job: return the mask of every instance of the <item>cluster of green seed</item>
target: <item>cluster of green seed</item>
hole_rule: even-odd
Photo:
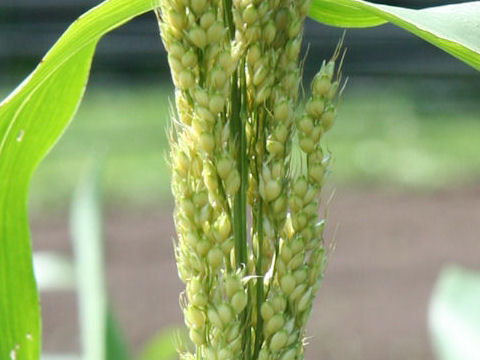
[[[186,324],[195,347],[194,353],[182,352],[181,359],[231,360],[235,359],[272,360],[303,360],[303,337],[312,302],[321,280],[324,266],[323,223],[318,217],[319,198],[328,160],[320,144],[321,136],[331,127],[335,114],[335,99],[338,88],[334,61],[325,63],[312,82],[311,95],[301,112],[297,110],[301,70],[299,63],[303,24],[310,4],[308,0],[161,0],[158,14],[162,38],[165,45],[175,87],[176,115],[170,141],[173,193],[176,201],[175,224],[177,233],[176,254],[179,276],[187,286],[181,301]],[[300,153],[300,170],[294,172],[292,162],[295,150]],[[247,211],[251,212],[250,234],[245,236]]]
[[[209,359],[233,359],[235,354],[242,350],[242,335],[239,315],[247,305],[247,295],[239,274],[232,266],[232,251],[234,244],[232,225],[232,200],[240,185],[240,176],[236,166],[235,139],[231,136],[228,112],[228,102],[231,89],[230,80],[236,66],[227,27],[224,22],[222,3],[217,0],[166,0],[161,2],[159,17],[162,36],[166,48],[175,88],[177,115],[171,140],[172,190],[176,200],[175,220],[178,239],[176,254],[180,278],[186,283],[186,295],[182,299],[185,321],[190,330],[190,338],[196,346],[196,355],[185,353],[181,356],[186,359],[200,358]]]

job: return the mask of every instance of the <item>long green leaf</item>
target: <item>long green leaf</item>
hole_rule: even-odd
[[[400,7],[376,4],[361,0],[313,0],[309,16],[327,24],[343,27],[363,27],[376,26],[388,21],[408,31],[451,54],[476,69],[480,71],[480,1],[471,2],[460,4],[439,6],[420,10],[413,10]]]
[[[26,211],[27,189],[32,172],[40,161],[61,135],[70,121],[82,97],[87,80],[95,47],[101,36],[136,16],[155,8],[155,2],[151,0],[108,0],[76,20],[48,53],[33,73],[7,98],[0,105],[0,359],[35,360],[39,358],[40,346],[40,325],[38,297],[33,274],[31,250]]]

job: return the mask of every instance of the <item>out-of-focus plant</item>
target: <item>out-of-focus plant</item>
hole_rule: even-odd
[[[120,327],[111,309],[107,298],[104,274],[102,216],[100,186],[100,162],[88,166],[87,172],[78,185],[71,210],[71,235],[74,259],[73,263],[67,257],[51,252],[41,252],[34,254],[34,266],[37,283],[41,291],[55,291],[76,290],[78,302],[81,348],[81,354],[43,354],[41,360],[127,360],[132,359]],[[179,330],[173,329],[160,332],[151,339],[136,358],[140,360],[172,360],[176,354],[175,337],[179,337]]]
[[[449,267],[442,271],[435,287],[429,310],[429,325],[432,341],[438,360],[475,360],[479,358],[480,352],[480,273],[471,271],[457,267]]]
[[[285,244],[311,225],[314,208],[305,209],[313,200],[305,196],[313,185],[315,196],[323,176],[323,156],[315,140],[319,135],[313,129],[324,128],[325,120],[314,122],[310,133],[308,121],[293,121],[294,110],[287,108],[287,118],[281,117],[280,102],[273,104],[277,91],[283,84],[277,82],[283,75],[292,77],[292,88],[284,88],[288,105],[293,106],[298,79],[296,56],[302,20],[308,10],[311,17],[328,24],[344,27],[376,26],[389,21],[436,45],[475,68],[480,70],[480,1],[421,10],[412,10],[355,0],[315,0],[308,9],[309,1],[236,1],[176,0],[174,11],[163,14],[169,26],[175,24],[182,42],[187,41],[195,51],[180,62],[177,70],[199,66],[203,74],[179,72],[175,81],[183,91],[191,83],[192,96],[198,86],[228,84],[232,91],[219,101],[212,101],[211,94],[187,97],[179,108],[202,107],[229,117],[214,118],[208,129],[214,131],[214,146],[219,143],[227,156],[225,178],[217,163],[202,155],[188,166],[197,166],[199,182],[207,189],[207,199],[197,199],[218,207],[218,223],[206,223],[221,236],[229,215],[226,206],[235,208],[230,221],[233,233],[233,256],[228,257],[228,247],[206,252],[210,266],[217,270],[224,257],[231,267],[225,276],[217,280],[221,287],[228,283],[249,287],[246,308],[238,318],[242,327],[242,353],[248,358],[261,356],[263,348],[274,352],[282,348],[271,344],[296,344],[293,352],[285,348],[282,357],[301,353],[298,343],[314,289],[302,289],[302,296],[307,304],[304,312],[299,299],[293,296],[305,273],[293,275],[293,269],[321,276],[321,264],[307,264],[307,270],[289,264],[298,254]],[[0,357],[13,360],[38,359],[40,351],[40,318],[37,292],[33,275],[31,249],[26,212],[27,189],[33,170],[65,130],[82,98],[96,45],[101,36],[135,16],[159,7],[167,9],[169,2],[146,0],[108,0],[79,18],[50,50],[33,73],[0,104]],[[290,151],[291,140],[282,141],[286,126],[288,140],[293,125],[299,129],[298,146],[304,153],[306,178],[297,184],[303,175],[288,168],[280,169]],[[183,119],[176,129],[195,126],[198,138],[193,139],[202,153],[210,153],[212,139],[203,124]],[[247,244],[246,213],[247,200],[254,210],[254,227],[263,234]],[[211,311],[205,330],[215,323],[221,328],[232,313],[215,308],[216,314]],[[232,176],[229,190],[215,200],[214,183],[223,184],[236,166],[238,173]],[[304,250],[311,251],[322,261],[322,244],[318,242],[321,227],[317,231],[316,243],[303,242]],[[225,50],[225,45],[230,53],[230,65],[214,56],[216,48]],[[201,325],[205,319],[187,310],[187,317]],[[277,298],[271,288],[288,297],[287,304]],[[306,115],[320,111],[311,104],[305,108]],[[287,9],[274,19],[266,12]],[[278,335],[279,324],[286,322],[286,334]],[[328,64],[321,73],[328,78],[333,72]],[[294,323],[292,328],[281,312],[286,310]],[[255,277],[264,273],[267,287],[262,290],[262,281]],[[260,66],[262,55],[276,56]],[[278,68],[271,66],[283,58],[289,61]],[[276,265],[268,273],[264,267],[273,261]],[[208,209],[199,215],[213,220]],[[269,236],[271,248],[260,240]],[[262,299],[269,300],[262,315]],[[278,194],[279,189],[291,189],[288,193]],[[268,51],[269,43],[275,47],[275,52]],[[203,63],[209,56],[217,61]],[[221,143],[222,138],[233,140],[226,144]],[[287,217],[286,206],[294,210]],[[268,319],[263,330],[261,319]],[[238,309],[243,308],[243,300],[238,302]],[[260,51],[252,50],[256,42]],[[213,13],[204,12],[207,5]],[[216,202],[227,198],[227,204]],[[226,29],[228,36],[218,33]],[[247,152],[255,156],[246,159]],[[217,313],[221,321],[213,320]],[[270,287],[269,280],[278,285]],[[271,102],[266,108],[263,101]],[[298,194],[301,201],[293,200]],[[192,66],[195,57],[198,63]]]

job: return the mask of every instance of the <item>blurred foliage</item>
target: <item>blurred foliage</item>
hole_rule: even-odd
[[[480,273],[457,267],[449,267],[444,269],[440,275],[433,293],[429,311],[429,325],[435,352],[438,360],[479,360],[480,352]]]
[[[343,97],[336,123],[326,142],[327,149],[333,153],[331,184],[346,186],[390,186],[418,189],[428,189],[473,183],[480,178],[480,129],[478,87],[467,82],[433,80],[407,81],[377,80],[373,82],[354,78],[348,85]],[[105,197],[108,205],[139,206],[161,206],[170,204],[168,167],[164,158],[167,153],[167,131],[170,120],[170,100],[173,94],[171,86],[166,82],[155,86],[129,84],[125,85],[95,86],[89,89],[76,121],[36,172],[31,189],[31,208],[33,212],[65,208],[82,164],[93,149],[107,152],[104,176]]]

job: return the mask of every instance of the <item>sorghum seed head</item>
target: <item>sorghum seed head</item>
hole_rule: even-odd
[[[198,16],[203,13],[205,9],[207,4],[207,0],[191,0],[190,5],[190,7],[197,16]]]
[[[205,337],[202,330],[191,327],[189,332],[189,336],[193,343],[199,346],[205,343]]]
[[[265,184],[265,200],[267,201],[271,201],[275,199],[280,195],[282,188],[281,184],[280,184],[279,180],[274,180],[272,179]]]
[[[307,135],[300,135],[299,144],[301,149],[307,154],[308,154],[312,153],[315,147],[315,145],[312,139]]]
[[[285,28],[288,22],[288,10],[285,8],[283,8],[278,11],[277,12],[275,19],[277,29],[280,30],[286,29]]]
[[[202,49],[206,46],[207,42],[207,36],[205,32],[202,28],[197,26],[191,29],[188,34],[188,37],[193,44],[197,47],[201,49]]]
[[[213,114],[217,114],[223,111],[225,104],[225,97],[219,94],[215,94],[210,96],[209,104],[209,108],[210,110]]]
[[[242,290],[238,290],[233,296],[231,302],[231,304],[237,314],[238,314],[243,311],[247,304],[248,300],[246,293]]]
[[[292,212],[296,212],[300,210],[303,206],[303,202],[301,198],[297,196],[290,196],[288,202],[289,207]]]
[[[302,268],[297,269],[293,274],[295,278],[297,285],[306,281],[308,275],[307,271],[304,267],[300,267]]]
[[[284,317],[282,314],[276,314],[270,318],[266,323],[265,328],[265,334],[268,338],[271,335],[275,333],[282,328],[285,322]]]
[[[302,198],[304,197],[308,189],[308,184],[304,176],[300,176],[295,182],[293,188],[295,194]]]
[[[215,147],[215,140],[212,134],[204,132],[200,135],[199,142],[200,147],[207,153],[212,153]]]
[[[283,296],[277,295],[272,300],[272,304],[275,312],[278,313],[284,312],[286,310],[287,302]]]
[[[216,18],[215,13],[212,11],[208,11],[202,15],[200,19],[200,25],[205,31],[215,22]]]
[[[321,120],[322,124],[325,131],[329,130],[332,127],[334,118],[335,118],[335,112],[334,108],[330,108],[325,111],[326,112],[322,115]]]
[[[282,276],[280,280],[280,286],[283,292],[288,295],[294,290],[296,283],[295,278],[290,274],[286,274]]]
[[[169,56],[179,59],[181,59],[183,56],[185,52],[185,50],[181,43],[176,41],[176,42],[171,43],[168,48],[168,52]]]
[[[256,105],[259,105],[265,102],[270,95],[271,93],[272,88],[271,87],[269,84],[264,84],[258,91],[256,95],[255,100]]]
[[[332,83],[329,91],[327,95],[327,99],[332,101],[337,94],[338,89],[339,85],[339,83],[340,82],[336,81]]]
[[[274,132],[275,136],[277,139],[279,141],[284,144],[287,139],[289,130],[288,129],[285,123],[282,122],[282,123],[277,124],[276,128]]]
[[[280,157],[283,155],[284,151],[284,147],[282,143],[278,141],[273,140],[269,139],[271,140],[267,140],[266,147],[267,151],[272,155],[276,157]]]
[[[301,40],[300,38],[296,38],[291,40],[290,40],[287,45],[286,51],[288,59],[292,61],[296,60],[300,51],[301,44]]]
[[[207,31],[207,40],[209,44],[214,44],[218,42],[225,34],[226,30],[224,26],[221,22],[216,22],[210,26]]]
[[[199,104],[204,107],[208,107],[209,103],[209,96],[208,92],[205,89],[198,87],[193,90],[193,96],[195,100]]]
[[[314,77],[312,84],[312,93],[317,96],[323,96],[327,94],[329,92],[331,85],[330,79],[326,76],[320,73]]]
[[[324,101],[318,98],[314,98],[316,99],[311,99],[307,102],[306,106],[306,110],[308,114],[316,118],[320,117],[324,111],[325,107]]]
[[[233,314],[232,309],[229,305],[225,303],[221,303],[218,307],[217,310],[220,317],[224,325],[228,325],[231,321],[233,317]]]
[[[308,310],[307,309],[311,302],[311,295],[312,289],[310,288],[300,299],[297,306],[298,311],[302,312],[306,310]]]
[[[231,224],[229,217],[225,214],[222,214],[217,220],[215,223],[215,229],[218,233],[222,242],[228,238],[230,236],[232,227]]]
[[[261,50],[258,44],[253,44],[249,49],[247,55],[247,61],[249,65],[252,69],[261,57]]]
[[[274,111],[274,117],[276,121],[281,122],[286,122],[290,115],[289,103],[286,99],[275,104]]]
[[[227,194],[231,196],[235,194],[238,190],[240,186],[241,180],[240,181],[240,176],[237,170],[236,169],[233,171],[231,171],[227,178],[225,182],[225,190]]]
[[[173,73],[180,73],[182,70],[183,72],[184,67],[179,59],[175,57],[169,55],[168,58],[169,63],[170,67],[171,68]]]
[[[193,294],[192,299],[191,301],[193,305],[200,307],[202,307],[206,306],[208,302],[208,298],[206,296],[203,292],[198,292]]]
[[[272,306],[269,302],[264,302],[261,306],[261,315],[263,320],[267,321],[271,319],[275,313],[275,312]]]
[[[182,64],[183,66],[188,68],[192,68],[196,66],[198,62],[197,56],[193,49],[191,49],[183,55],[182,60]]]
[[[294,348],[287,350],[280,358],[279,360],[295,360],[297,354],[296,353],[296,349],[292,349]]]
[[[249,4],[243,12],[242,16],[243,20],[247,25],[251,25],[256,22],[258,17],[258,13],[257,10],[253,4]]]
[[[184,70],[180,72],[178,80],[178,87],[182,89],[188,89],[194,86],[195,82],[192,72],[190,70],[184,69]]]
[[[276,35],[276,28],[274,22],[271,20],[270,20],[265,27],[263,31],[263,36],[264,40],[267,44],[271,44],[274,40]]]
[[[174,28],[177,30],[182,30],[185,28],[186,24],[186,19],[184,15],[174,9],[171,9],[168,13],[167,20],[170,24],[170,28]]]
[[[283,261],[287,262],[291,259],[292,255],[292,251],[291,251],[289,246],[284,242],[282,242],[281,247],[280,256]]]
[[[203,239],[196,243],[196,249],[197,253],[201,256],[205,256],[207,254],[211,247],[211,245],[209,241],[205,239]]]
[[[318,143],[318,142],[323,134],[324,132],[324,130],[322,126],[315,126],[311,133],[311,137],[314,142],[314,143]]]
[[[247,43],[253,43],[257,42],[259,38],[261,33],[261,28],[257,25],[255,25],[248,28],[247,29],[245,33],[245,38],[246,36]]]
[[[228,348],[223,348],[219,350],[218,355],[218,360],[229,360],[233,359],[233,356],[231,352]]]
[[[320,183],[321,183],[324,177],[325,171],[325,169],[323,165],[321,164],[314,164],[309,169],[308,168],[309,176],[313,182]]]
[[[205,316],[203,312],[197,308],[193,306],[189,306],[187,310],[185,312],[185,317],[188,322],[199,328],[203,327],[205,323]]]
[[[222,264],[223,260],[223,253],[221,249],[217,247],[212,247],[209,251],[207,255],[207,260],[209,265],[214,269],[216,269]]]
[[[271,355],[270,355],[268,350],[266,348],[262,348],[259,353],[258,358],[258,360],[267,360],[271,359]]]
[[[210,82],[215,88],[219,90],[223,89],[224,86],[227,79],[225,72],[222,68],[216,67],[218,68],[213,69],[209,75],[210,75]]]
[[[288,30],[287,30],[289,38],[292,39],[296,37],[300,32],[302,25],[302,21],[299,19],[296,20],[288,25]]]
[[[286,344],[288,339],[288,336],[285,331],[279,331],[273,335],[271,340],[270,343],[270,349],[272,352],[276,352],[283,348]]]
[[[290,303],[291,302],[293,302],[298,298],[303,295],[307,287],[307,285],[305,284],[298,284],[289,296]]]
[[[223,324],[219,315],[217,311],[213,308],[209,308],[207,311],[207,316],[208,320],[211,324],[219,329],[223,329]]]

